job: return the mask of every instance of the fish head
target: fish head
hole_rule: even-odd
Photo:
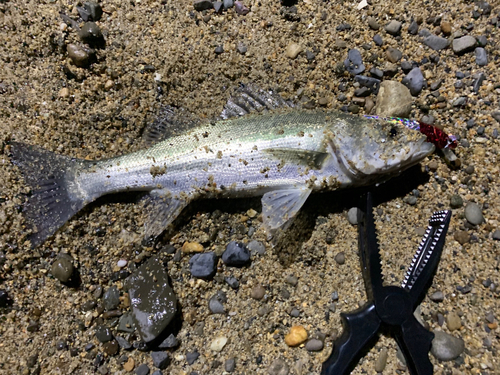
[[[344,170],[353,181],[365,182],[367,184],[377,181],[385,180],[400,173],[404,170],[418,163],[435,149],[434,145],[426,141],[426,136],[415,130],[407,128],[400,122],[389,121],[381,119],[367,119],[357,118],[354,120],[350,119],[342,122],[341,130],[336,133],[331,143],[333,152],[336,156]]]

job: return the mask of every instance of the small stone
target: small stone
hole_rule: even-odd
[[[385,31],[390,34],[394,36],[398,35],[399,34],[401,29],[402,23],[396,20],[391,20],[385,27]]]
[[[174,335],[175,334],[170,334],[165,340],[158,345],[158,349],[169,349],[177,347],[179,345],[179,341],[177,339]]]
[[[306,350],[311,352],[315,352],[320,351],[323,349],[324,345],[323,341],[322,341],[318,339],[310,339],[312,340],[308,340],[305,346]]]
[[[500,229],[497,229],[493,232],[492,237],[495,240],[500,240]]]
[[[409,26],[408,29],[408,33],[412,35],[416,35],[418,32],[419,26],[417,22],[416,21],[412,21]]]
[[[458,231],[454,233],[454,239],[462,245],[463,245],[469,242],[470,240],[470,235],[465,231]]]
[[[350,74],[355,75],[362,73],[365,69],[360,52],[356,49],[351,49],[348,53],[348,58],[344,61],[344,65],[347,70]]]
[[[113,287],[108,288],[106,292],[104,293],[103,300],[104,308],[108,311],[116,309],[119,306],[120,302],[120,293],[116,286],[111,286]]]
[[[368,17],[368,19],[367,19],[369,27],[373,30],[379,30],[380,26],[380,25],[376,20],[376,18],[372,17]]]
[[[479,66],[484,66],[488,64],[488,60],[486,51],[485,49],[481,47],[478,47],[475,49],[476,63]]]
[[[201,11],[211,9],[213,6],[212,2],[209,0],[198,0],[194,2],[194,9],[197,11]]]
[[[446,320],[447,326],[450,331],[453,331],[459,329],[462,325],[461,320],[458,314],[454,312],[451,312],[447,315]]]
[[[251,291],[251,298],[258,300],[260,300],[264,297],[265,293],[265,289],[262,285],[258,284],[259,285],[254,286]]]
[[[409,88],[411,95],[416,96],[420,93],[423,88],[425,84],[425,80],[421,71],[418,67],[415,67],[403,78],[402,83]]]
[[[431,351],[432,355],[438,359],[444,361],[448,361],[452,360],[456,358],[463,353],[465,347],[464,344],[464,340],[460,339],[441,331],[434,331],[435,336],[432,342],[432,346]]]
[[[189,254],[190,253],[199,253],[203,252],[204,248],[203,247],[200,243],[196,242],[185,242],[182,247],[182,252],[185,253]]]
[[[94,55],[91,51],[83,47],[73,44],[68,44],[66,48],[69,57],[75,66],[85,68],[89,66]]]
[[[70,92],[68,88],[67,87],[63,87],[59,92],[58,96],[61,98],[68,98],[70,96]]]
[[[219,55],[223,53],[224,51],[223,45],[218,45],[215,49],[215,51],[214,49],[215,54]]]
[[[307,332],[303,326],[292,326],[289,333],[285,336],[285,342],[287,345],[292,347],[297,346],[303,343],[307,340],[308,336]]]
[[[476,46],[477,42],[475,38],[469,35],[467,35],[462,37],[454,39],[452,43],[452,47],[453,51],[457,54],[460,54],[468,52],[473,50]]]
[[[386,55],[388,60],[393,63],[397,63],[402,57],[402,52],[395,48],[389,47],[386,51]]]
[[[98,25],[94,22],[89,21],[85,23],[79,32],[79,36],[82,41],[92,47],[102,48],[105,43],[103,35]]]
[[[435,291],[430,297],[430,299],[434,302],[438,303],[443,301],[444,299],[444,293],[441,291]]]
[[[51,267],[51,274],[57,279],[61,282],[64,283],[68,282],[71,277],[73,273],[74,269],[71,256],[67,254],[60,254],[53,263]]]
[[[476,203],[470,202],[466,205],[465,210],[465,216],[467,220],[470,224],[477,225],[481,224],[484,220],[481,208]]]
[[[223,303],[227,301],[227,299],[225,295],[222,291],[220,291],[210,298],[208,306],[212,314],[224,314],[225,312],[224,306]]]
[[[388,349],[384,347],[380,350],[379,354],[375,363],[375,371],[378,373],[382,373],[384,370],[386,366],[388,357]]]
[[[448,39],[437,36],[433,34],[430,35],[424,38],[423,43],[432,49],[438,51],[446,48],[450,45]]]
[[[235,289],[235,290],[239,288],[239,282],[236,278],[232,276],[229,276],[224,278],[225,282],[233,289]]]
[[[290,43],[287,47],[285,52],[288,58],[289,57],[291,59],[295,59],[303,50],[303,46],[299,44],[294,43]]]
[[[450,207],[454,209],[459,208],[463,206],[463,201],[460,195],[456,194],[455,194],[451,196],[450,201]]]
[[[359,211],[357,207],[351,207],[353,208],[349,209],[347,216],[349,223],[353,225],[357,225],[358,223],[358,217]]]
[[[268,369],[268,374],[271,375],[288,375],[289,373],[289,367],[286,363],[283,358],[278,358],[273,361]]]
[[[381,82],[379,79],[362,75],[356,75],[354,78],[355,81],[359,83],[362,87],[363,88],[367,88],[369,89],[371,93],[378,94],[380,88],[380,84]],[[369,72],[372,73],[372,71]]]
[[[186,353],[186,360],[189,365],[191,365],[198,359],[200,355],[198,351],[196,349],[192,352],[190,352]]]
[[[131,357],[129,357],[127,361],[123,364],[123,367],[125,371],[130,372],[134,369],[135,363],[134,359]]]
[[[252,240],[247,244],[247,248],[250,250],[252,255],[264,255],[265,253],[265,245],[261,242],[256,240]]]
[[[196,254],[189,260],[190,269],[192,276],[198,278],[207,279],[211,279],[215,275],[217,268],[217,255],[213,252],[209,252],[201,254]]]
[[[234,6],[234,0],[224,0],[223,3],[224,9],[228,9]]]
[[[123,332],[131,333],[135,331],[135,327],[132,315],[129,313],[124,313],[119,319],[118,327],[117,330]]]
[[[112,340],[114,338],[113,337],[109,328],[104,326],[100,326],[96,328],[95,335],[98,340],[102,343],[105,343]]]
[[[217,352],[221,352],[224,347],[227,343],[228,342],[228,338],[223,336],[220,336],[213,340],[210,346],[210,349],[213,351]]]
[[[124,338],[120,336],[115,336],[115,339],[118,344],[120,347],[121,348],[125,350],[128,350],[132,348],[132,344],[127,340]]]
[[[142,364],[136,368],[135,373],[137,375],[148,375],[150,372],[150,370],[147,364]]]
[[[429,169],[433,172],[437,171],[438,167],[438,163],[434,160],[432,160],[428,165]]]
[[[247,46],[244,44],[240,42],[237,47],[237,49],[238,53],[242,54],[242,55],[246,53],[247,51]]]
[[[343,265],[345,262],[345,254],[344,252],[339,252],[335,257],[335,261],[338,263],[336,264]]]
[[[382,37],[378,34],[376,34],[373,38],[373,40],[378,47],[382,46],[384,42],[383,41]]]
[[[106,342],[103,346],[103,352],[110,356],[113,356],[117,354],[119,349],[119,345],[117,341],[115,340],[111,340],[113,341]]]
[[[235,369],[236,365],[236,361],[234,357],[226,360],[224,364],[224,368],[226,372],[233,372]]]
[[[440,25],[441,31],[446,35],[450,35],[452,31],[452,25],[451,23],[446,21],[442,21]]]
[[[103,12],[101,5],[97,3],[93,2],[85,2],[82,7],[76,7],[78,12],[80,16],[85,22],[90,21],[98,21],[101,19]]]
[[[413,67],[413,64],[411,62],[407,61],[402,61],[401,63],[401,67],[404,73],[406,74],[410,72]]]
[[[405,198],[406,203],[410,205],[415,205],[417,202],[417,197],[413,196],[409,196],[406,200]]]
[[[159,351],[153,351],[151,354],[152,359],[155,367],[161,369],[165,369],[168,365],[170,362],[170,358],[168,353],[167,352]]]
[[[237,14],[241,15],[245,15],[249,13],[250,11],[250,9],[244,5],[241,1],[235,1],[234,3],[235,9]]]
[[[290,284],[288,285],[296,286],[298,282],[298,278],[296,276],[292,275],[287,275],[285,279],[286,283]]]
[[[224,263],[228,266],[236,267],[240,267],[245,265],[249,263],[250,259],[250,252],[247,247],[243,244],[235,241],[231,241],[227,246],[226,249],[222,255],[222,259]]]
[[[396,81],[383,81],[380,85],[379,92],[377,96],[376,103],[375,112],[378,116],[397,117],[407,118],[411,111],[413,100],[409,89],[402,84]]]

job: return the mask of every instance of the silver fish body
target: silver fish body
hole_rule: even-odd
[[[159,235],[190,201],[202,197],[235,197],[262,196],[264,229],[271,233],[288,225],[312,191],[327,190],[365,185],[385,180],[417,163],[434,150],[434,146],[426,141],[425,136],[404,126],[378,119],[368,119],[337,112],[288,109],[244,116],[198,126],[182,134],[165,140],[143,150],[118,157],[96,161],[71,160],[18,144],[13,144],[13,158],[24,171],[27,182],[43,195],[44,201],[35,197],[28,206],[27,217],[36,229],[31,239],[34,245],[43,241],[81,208],[102,195],[133,190],[150,192],[146,205],[149,216],[146,226],[146,236]],[[43,174],[29,175],[35,167],[35,158],[46,165],[45,169],[54,175],[48,186]],[[51,195],[51,186],[56,188],[59,203],[51,203],[56,208],[44,207]],[[53,224],[47,228],[47,215]],[[61,202],[70,208],[61,208]]]

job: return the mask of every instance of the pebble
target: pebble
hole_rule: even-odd
[[[307,340],[308,336],[307,332],[303,326],[292,326],[289,333],[285,336],[285,344],[292,347],[297,346],[303,343]]]
[[[260,255],[264,255],[265,253],[265,245],[261,242],[256,240],[252,240],[247,244],[247,248],[250,250],[252,255],[256,255],[256,254]]]
[[[225,312],[224,306],[223,303],[227,302],[227,299],[225,295],[222,291],[218,291],[215,295],[211,297],[208,304],[209,310],[210,310],[212,314],[224,314]]]
[[[268,374],[271,375],[288,375],[289,373],[289,367],[286,363],[283,358],[278,358],[273,361],[268,369]]]
[[[413,67],[413,64],[411,62],[407,61],[402,61],[400,65],[401,65],[401,68],[405,74],[409,73]]]
[[[495,315],[491,311],[486,314],[485,318],[487,322],[493,324],[495,321]]]
[[[123,364],[123,367],[125,371],[130,372],[134,369],[135,363],[134,359],[131,357],[129,357],[127,361]]]
[[[235,289],[235,290],[239,288],[239,281],[233,276],[229,276],[224,278],[225,282],[233,289]]]
[[[402,83],[409,88],[411,95],[416,96],[420,93],[423,88],[425,84],[425,80],[421,71],[419,67],[415,67],[403,78]]]
[[[258,300],[261,300],[264,296],[266,291],[264,287],[262,285],[258,284],[259,285],[254,286],[251,291],[251,298]]]
[[[61,98],[68,98],[70,96],[70,92],[68,88],[67,87],[63,87],[59,92],[58,96]]]
[[[356,75],[354,78],[355,82],[358,82],[363,88],[367,88],[369,89],[371,93],[378,94],[380,87],[380,83],[381,83],[380,79],[375,78],[362,75]]]
[[[217,352],[221,352],[228,341],[228,338],[223,336],[221,336],[214,339],[211,344],[210,347],[211,350]]]
[[[218,45],[214,50],[215,54],[217,54],[218,55],[223,53],[224,51],[223,45]]]
[[[466,205],[465,210],[465,217],[466,219],[470,224],[477,225],[481,224],[484,220],[481,208],[476,203],[470,202]]]
[[[249,13],[250,11],[250,9],[244,5],[241,1],[235,1],[234,4],[236,12],[240,15],[245,15]]]
[[[440,25],[441,31],[446,35],[450,35],[452,31],[452,25],[451,23],[446,21],[442,21]]]
[[[120,259],[117,263],[117,267],[122,268],[126,267],[128,263],[128,261],[124,259]]]
[[[79,36],[82,41],[92,47],[103,48],[105,43],[103,35],[98,25],[94,22],[89,21],[85,23],[79,32]]]
[[[83,47],[73,44],[68,44],[66,48],[69,57],[75,66],[85,68],[89,66],[93,57],[93,53],[87,49]]]
[[[76,7],[79,14],[83,21],[87,22],[88,21],[98,21],[101,19],[103,12],[101,5],[95,2],[85,2],[82,7]]]
[[[124,313],[119,319],[118,327],[117,330],[122,332],[131,333],[135,331],[135,327],[132,316],[130,313]]]
[[[410,114],[413,103],[413,99],[409,89],[404,85],[399,82],[387,80],[381,83],[378,95],[377,94],[375,112],[378,116],[397,117],[407,118]]]
[[[120,293],[116,286],[109,287],[103,296],[103,300],[104,308],[108,311],[116,309],[119,306],[120,302]]]
[[[185,242],[182,247],[182,252],[187,254],[192,253],[199,253],[203,252],[204,248],[203,247],[200,243],[196,242]]]
[[[103,345],[103,349],[104,353],[110,356],[113,356],[117,354],[119,349],[119,345],[117,341],[115,340],[111,340]]]
[[[353,225],[357,225],[358,223],[358,215],[359,211],[357,207],[353,207],[348,211],[347,216],[349,223]]]
[[[379,30],[380,26],[380,25],[377,21],[375,17],[371,17],[371,16],[367,19],[369,27],[373,30]]]
[[[105,343],[112,340],[114,338],[113,337],[109,328],[104,326],[98,326],[95,331],[95,335],[98,340],[102,343]]]
[[[455,209],[459,208],[463,206],[463,200],[460,195],[456,194],[455,194],[451,196],[450,201],[450,207],[454,209]]]
[[[447,48],[449,45],[449,41],[448,39],[431,34],[423,39],[423,43],[432,49],[438,51]]]
[[[132,344],[129,341],[122,337],[117,335],[116,337],[115,335],[115,339],[120,347],[121,348],[125,350],[128,350],[132,348]]]
[[[303,46],[299,44],[293,43],[292,43],[288,45],[285,52],[288,58],[289,57],[291,59],[295,59],[303,50]]]
[[[461,354],[462,354],[465,348],[463,340],[455,337],[444,332],[440,331],[434,331],[435,337],[432,342],[432,346],[431,351],[432,355],[438,359],[444,361],[448,361],[452,360],[456,358]]]
[[[310,339],[312,340],[308,340],[305,346],[306,350],[311,352],[315,352],[320,351],[323,349],[324,345],[323,341],[322,341],[318,339]]]
[[[378,34],[376,34],[373,38],[373,40],[378,47],[379,45],[379,47],[383,45],[383,41],[382,37]]]
[[[195,1],[193,5],[194,5],[194,9],[197,11],[201,11],[211,9],[213,6],[212,2],[209,0],[197,0],[199,1]]]
[[[240,267],[245,265],[249,263],[250,259],[250,252],[247,247],[243,244],[235,241],[230,241],[226,248],[226,249],[222,255],[222,259],[224,263],[228,266],[236,267]]]
[[[500,229],[497,229],[493,232],[492,237],[495,240],[500,240]]]
[[[444,293],[441,291],[437,291],[432,294],[431,293],[430,299],[434,302],[442,302],[444,299]]]
[[[236,364],[236,360],[234,357],[226,360],[224,364],[224,368],[226,372],[232,372],[235,370]]]
[[[465,231],[458,231],[454,233],[454,239],[462,245],[463,245],[469,242],[470,240],[470,235]]]
[[[192,352],[190,352],[186,353],[186,360],[189,365],[191,365],[198,359],[200,355],[198,351],[196,349]]]
[[[454,39],[452,43],[452,47],[453,51],[457,54],[460,54],[468,52],[474,49],[476,45],[477,42],[475,38],[469,35],[467,35],[462,37]]]
[[[299,317],[300,315],[300,311],[296,308],[295,307],[290,311],[289,315],[293,317]]]
[[[234,0],[224,0],[223,3],[224,9],[228,9],[234,6]]]
[[[386,51],[386,55],[388,60],[393,63],[396,63],[401,60],[402,56],[402,52],[395,48],[389,47]]]
[[[488,64],[488,60],[486,51],[485,49],[481,47],[478,47],[475,49],[476,63],[479,66],[484,66]]]
[[[418,32],[419,26],[417,22],[416,21],[412,21],[409,26],[408,29],[408,33],[412,35],[416,35]]]
[[[136,368],[135,373],[137,375],[148,375],[150,372],[150,370],[147,364],[142,364]]]
[[[382,373],[384,370],[386,366],[388,357],[388,349],[384,347],[380,350],[379,354],[375,363],[375,371],[378,373]]]
[[[458,314],[454,312],[451,312],[447,315],[446,320],[447,326],[450,331],[453,331],[459,329],[462,325],[461,320]]]
[[[151,354],[152,359],[155,367],[160,369],[164,369],[167,367],[171,360],[168,353],[163,351],[153,351]]]
[[[247,46],[244,44],[240,42],[237,47],[237,49],[238,53],[242,54],[242,55],[246,53],[247,51]]]
[[[64,283],[68,282],[72,275],[74,270],[74,268],[71,255],[65,254],[60,254],[55,260],[52,264],[51,269],[51,274],[57,279],[61,282]]]
[[[207,252],[209,253],[196,254],[189,260],[190,270],[193,277],[205,279],[211,279],[215,275],[217,268],[217,255],[213,252]]]
[[[399,34],[401,29],[402,23],[396,20],[391,20],[384,28],[386,32],[394,36],[398,35]]]
[[[296,276],[292,275],[287,275],[285,279],[286,283],[290,284],[288,285],[296,286],[298,283],[298,278]]]
[[[179,345],[179,341],[177,339],[174,335],[175,334],[170,334],[163,342],[158,345],[158,349],[169,349],[177,347]]]
[[[343,252],[341,252],[337,254],[336,253],[335,260],[338,263],[336,264],[343,265],[345,262],[345,253]]]
[[[356,49],[351,49],[348,53],[348,58],[344,61],[344,65],[347,70],[350,74],[355,75],[362,73],[365,69],[360,52]]]

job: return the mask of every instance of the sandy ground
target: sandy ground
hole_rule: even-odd
[[[425,159],[422,167],[434,162],[435,172],[424,172],[424,179],[414,179],[415,171],[380,189],[383,199],[377,217],[387,282],[400,281],[432,212],[449,206],[453,193],[462,196],[464,206],[455,210],[438,272],[428,294],[441,290],[445,297],[439,304],[426,297],[421,306],[423,319],[431,330],[443,330],[465,341],[465,351],[455,361],[441,362],[431,356],[436,374],[500,374],[498,312],[499,311],[499,242],[491,237],[500,228],[499,138],[492,137],[499,124],[490,115],[499,109],[499,31],[490,21],[500,10],[493,0],[491,14],[472,18],[476,5],[470,1],[423,2],[374,1],[362,10],[356,10],[356,1],[298,1],[296,21],[282,15],[279,1],[246,1],[251,10],[246,16],[237,15],[234,8],[220,15],[195,11],[190,1],[102,1],[105,13],[99,23],[107,46],[97,51],[96,62],[89,69],[76,67],[69,59],[65,46],[70,43],[81,44],[74,28],[67,27],[60,16],[61,11],[77,20],[76,1],[0,1],[0,288],[6,291],[11,300],[8,307],[0,310],[0,374],[93,374],[96,355],[104,349],[94,336],[96,325],[113,325],[113,319],[105,320],[98,308],[84,311],[83,304],[95,299],[95,290],[115,285],[122,291],[122,280],[116,280],[116,262],[123,258],[134,264],[158,251],[141,245],[142,211],[132,198],[118,196],[89,205],[51,239],[33,251],[26,240],[27,231],[20,211],[28,190],[18,169],[9,162],[9,140],[22,141],[75,157],[97,159],[138,150],[145,125],[152,122],[162,105],[182,106],[201,118],[213,118],[220,113],[231,89],[241,81],[277,88],[284,96],[298,101],[296,93],[334,109],[348,103],[354,92],[353,79],[335,67],[346,58],[349,48],[361,50],[367,73],[371,67],[387,68],[386,48],[393,47],[402,51],[402,60],[418,62],[428,82],[443,80],[439,93],[443,96],[445,105],[437,106],[426,87],[416,98],[411,117],[434,116],[438,125],[468,141],[469,148],[460,143],[456,151],[462,166],[451,170],[438,154]],[[221,265],[215,281],[203,282],[191,278],[188,267],[189,256],[169,261],[169,272],[182,309],[183,320],[177,336],[181,345],[171,352],[172,362],[163,373],[176,374],[223,374],[226,359],[236,358],[235,374],[268,373],[271,364],[279,357],[288,364],[290,374],[319,374],[321,364],[330,355],[332,338],[342,330],[339,313],[351,311],[366,300],[357,252],[356,228],[346,220],[346,211],[356,203],[355,195],[330,193],[315,196],[306,205],[302,222],[309,228],[299,248],[279,253],[267,244],[260,222],[255,218],[251,224],[256,230],[251,238],[245,230],[237,231],[250,208],[260,212],[259,200],[195,202],[176,224],[173,234],[163,241],[178,248],[186,241],[203,241],[206,250],[221,251],[232,238],[248,243],[253,238],[266,243],[266,253],[253,259],[250,267],[232,270]],[[450,48],[436,52],[423,45],[420,37],[406,32],[412,18],[423,21],[421,25],[442,36],[430,18],[439,16],[451,23],[452,32],[468,32],[475,37],[484,35],[489,43],[486,46],[490,63],[483,67],[476,66],[474,52],[457,57]],[[384,373],[407,372],[396,358],[396,342],[383,336],[352,373],[373,373],[381,348],[388,348],[388,361]],[[313,337],[319,331],[326,335],[324,350],[311,354],[304,347],[290,348],[283,342],[292,325],[303,325]],[[71,255],[81,277],[79,286],[67,287],[50,275],[50,267],[57,254],[65,252]],[[124,355],[155,370],[149,352],[123,350],[114,356],[106,355],[99,371],[114,374],[126,373],[121,362]],[[220,289],[227,293],[229,315],[210,315],[207,300]],[[475,227],[465,224],[464,207],[470,201],[482,206],[485,222]],[[316,54],[315,60],[309,63],[304,52],[293,60],[284,53],[290,43],[298,43]],[[446,322],[440,327],[438,313],[446,319],[451,312],[458,313],[462,327],[451,332]],[[382,27],[392,19],[403,22],[401,36],[389,36]],[[222,335],[230,340],[219,354],[209,350],[214,337]],[[484,71],[486,79],[477,95],[471,90],[472,75]],[[251,288],[260,283],[266,288],[266,297],[258,302],[250,297]],[[204,241],[203,226],[219,229],[217,239]],[[238,291],[233,290],[222,279],[233,274],[241,283]],[[420,192],[415,206],[403,201],[414,188]],[[456,71],[466,73],[464,88],[455,88]],[[198,349],[200,356],[192,365],[187,364],[185,354]],[[373,16],[382,26],[378,32],[368,27],[367,16]],[[348,102],[339,102],[339,84],[345,83]],[[451,105],[460,95],[469,98],[465,106],[454,107]],[[335,311],[329,311],[333,292],[339,292]],[[466,244],[453,239],[459,231],[466,231]],[[299,278],[296,287],[285,282],[289,274]],[[380,47],[371,40],[379,32],[385,43]],[[439,63],[421,63],[438,53]],[[335,262],[335,255],[345,253],[345,264]],[[240,42],[247,46],[246,55],[236,51]],[[400,68],[392,79],[400,81],[405,75]],[[297,318],[287,314],[294,306],[300,313]],[[347,22],[352,27],[339,31],[335,28]],[[468,129],[466,121],[474,117],[476,124]],[[96,347],[87,353],[84,346],[92,342]],[[485,127],[484,138],[476,134],[480,126]],[[215,47],[223,45],[223,53],[215,54]]]

